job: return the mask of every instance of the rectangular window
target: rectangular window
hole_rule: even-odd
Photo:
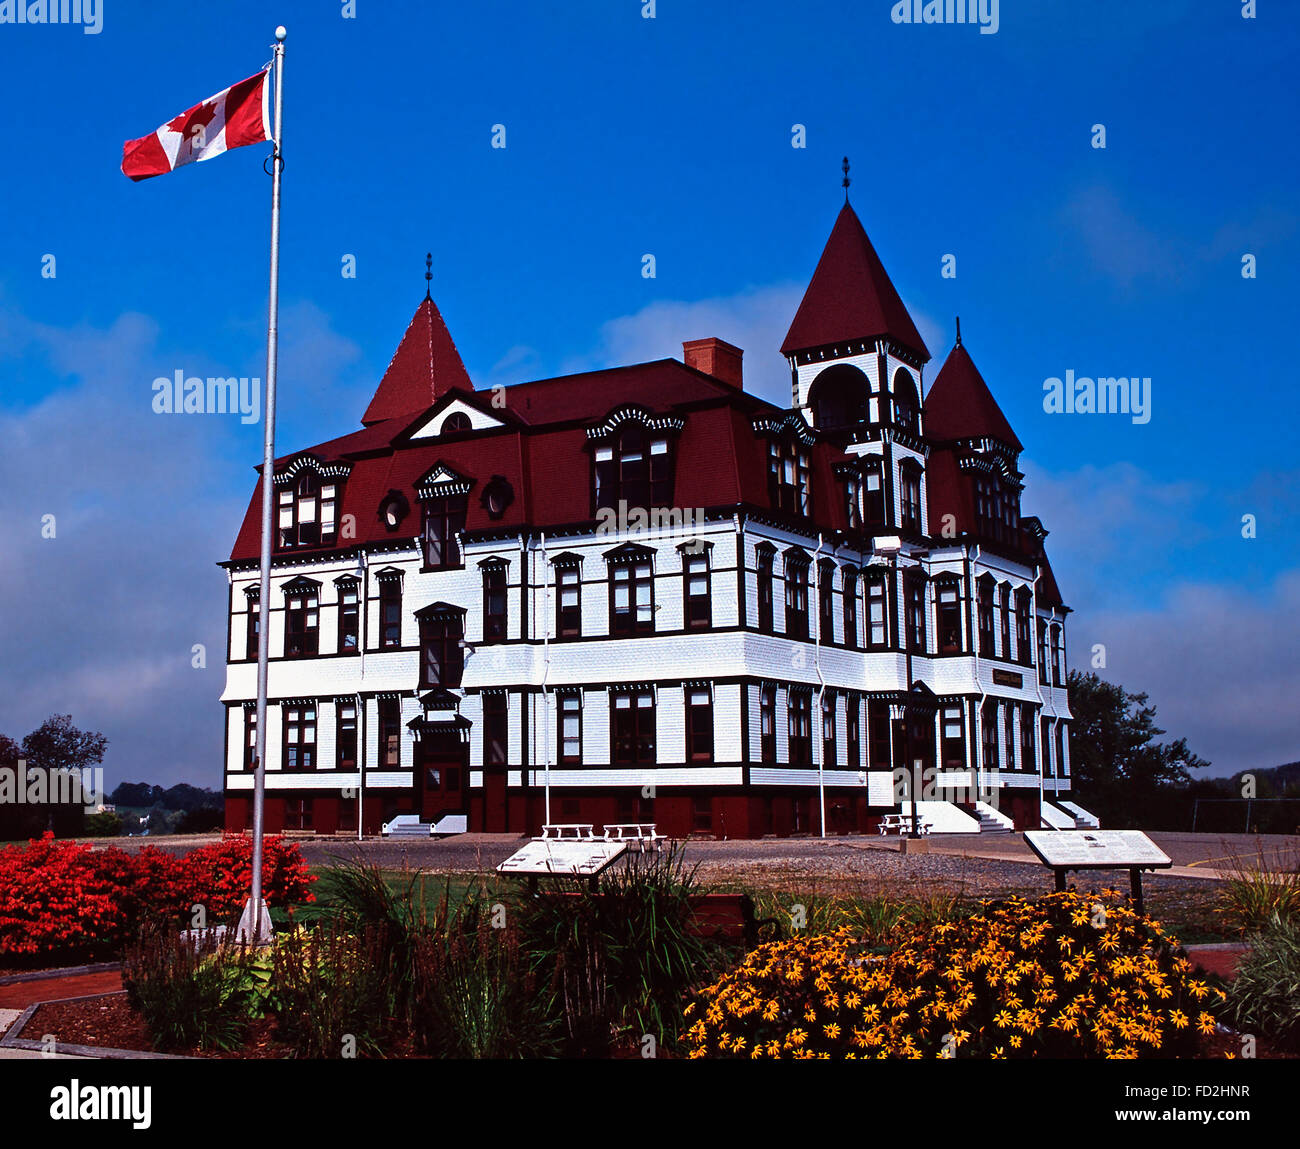
[[[989,702],[982,708],[981,719],[983,759],[982,769],[986,771],[999,770],[998,747],[997,712],[996,703]]]
[[[857,600],[858,588],[857,574],[847,571],[844,577],[843,600],[844,624],[844,641],[846,646],[851,649],[859,649]]]
[[[809,567],[802,562],[794,562],[787,560],[785,575],[785,632],[787,637],[800,640],[808,639],[809,631],[808,608],[808,583]]]
[[[821,718],[823,745],[822,750],[822,768],[832,768],[838,764],[837,740],[837,719],[834,692],[826,691],[822,696]]]
[[[630,562],[622,562],[611,565],[611,633],[617,636],[654,632],[653,580],[651,562],[647,559]]]
[[[871,769],[892,769],[890,750],[890,726],[889,703],[879,700],[869,700],[868,706],[869,765]]]
[[[694,554],[684,553],[684,563],[685,623],[688,628],[708,628],[711,624],[711,607],[709,561],[707,554]]]
[[[649,691],[616,692],[613,696],[612,736],[611,761],[620,765],[653,764],[656,759],[656,715],[653,694]]]
[[[867,603],[867,643],[870,648],[880,649],[888,646],[889,629],[888,625],[887,590],[884,573],[872,572],[866,577]]]
[[[337,768],[342,769],[355,769],[357,762],[357,707],[355,701],[345,701],[340,699],[336,701],[336,748]]]
[[[959,584],[951,581],[944,581],[937,584],[938,610],[938,634],[940,654],[953,654],[960,653],[962,649],[962,623]]]
[[[964,709],[962,704],[943,707],[941,718],[941,752],[944,770],[961,770],[966,768],[964,729]]]
[[[380,648],[397,648],[401,646],[402,636],[402,593],[401,580],[394,578],[380,579],[379,601],[380,623]]]
[[[864,525],[869,529],[886,525],[885,502],[883,480],[882,461],[878,458],[869,461],[864,465],[862,495]]]
[[[1011,770],[1016,770],[1016,704],[1008,702],[1004,704],[1004,744],[1006,769]]]
[[[381,768],[387,770],[395,770],[400,768],[400,745],[401,741],[400,708],[400,698],[380,698],[378,702],[378,736],[379,760]]]
[[[761,633],[770,634],[774,633],[774,575],[773,571],[774,557],[770,550],[762,549],[757,554],[757,605],[758,609],[757,626]]]
[[[1001,657],[1008,661],[1012,661],[1011,640],[1011,616],[1012,612],[1011,593],[1011,588],[1009,584],[1003,584],[1001,598]]]
[[[902,464],[900,470],[901,523],[904,530],[921,533],[921,481],[919,472],[912,465]]]
[[[493,644],[505,641],[507,637],[507,568],[502,564],[495,564],[483,568],[483,631],[485,644]]]
[[[923,578],[914,576],[906,579],[907,626],[908,649],[916,653],[925,653],[927,648],[926,621],[926,585]]]
[[[422,539],[426,567],[442,569],[461,566],[462,562],[459,535],[465,529],[467,502],[467,495],[453,495],[425,500],[423,507]]]
[[[1047,626],[1046,622],[1040,619],[1038,623],[1039,657],[1038,673],[1040,684],[1048,685],[1049,654],[1049,644]]]
[[[318,652],[319,636],[319,608],[318,589],[310,588],[290,593],[286,601],[286,640],[285,657],[315,656]]]
[[[463,636],[463,623],[460,614],[441,614],[422,618],[420,622],[421,650],[421,687],[457,687],[461,684],[464,666],[464,650],[461,644]]]
[[[572,693],[558,695],[558,708],[560,760],[564,764],[579,765],[582,761],[581,695]]]
[[[688,688],[686,692],[687,712],[687,748],[691,762],[712,761],[714,752],[714,733],[712,696],[707,688]]]
[[[1041,744],[1043,751],[1044,774],[1049,777],[1053,776],[1055,772],[1052,751],[1052,746],[1050,736],[1050,720],[1044,716],[1040,721],[1040,728]]]
[[[1066,731],[1066,724],[1062,722],[1057,722],[1055,734],[1058,772],[1061,777],[1068,777],[1070,773],[1065,735]]]
[[[834,643],[834,566],[830,563],[824,562],[819,564],[818,577],[819,618],[820,640],[824,643]]]
[[[508,699],[505,693],[492,693],[483,695],[483,714],[484,724],[483,747],[483,765],[503,765],[507,764],[508,748]]]
[[[244,712],[244,743],[243,764],[245,769],[254,769],[256,762],[257,712],[256,707],[245,707]]]
[[[557,598],[557,610],[556,629],[559,637],[575,637],[581,635],[581,603],[580,572],[578,566],[561,566],[556,568]]]
[[[284,745],[283,768],[287,770],[311,770],[316,768],[316,709],[313,704],[284,707]]]
[[[358,582],[353,581],[338,583],[339,605],[338,649],[340,653],[355,653],[359,648],[360,610]]]
[[[1053,625],[1050,630],[1052,648],[1051,657],[1053,685],[1059,687],[1063,685],[1064,675],[1063,667],[1064,661],[1064,654],[1061,640],[1062,636],[1061,628],[1057,625]]]
[[[978,621],[979,653],[981,657],[993,657],[995,653],[994,646],[994,585],[991,579],[983,578],[979,580],[977,593],[978,599],[977,609]]]
[[[861,490],[862,484],[859,475],[847,475],[844,481],[844,491],[847,526],[849,530],[858,530],[862,529]]]
[[[811,750],[811,692],[806,690],[790,690],[788,697],[788,740],[789,750],[788,757],[790,765],[810,765],[812,761]]]
[[[309,471],[302,473],[293,486],[280,489],[277,493],[277,538],[279,548],[331,545],[335,540],[339,488],[334,482],[321,484],[317,475]]]
[[[1029,592],[1022,587],[1016,594],[1016,661],[1028,666],[1032,665],[1034,660],[1034,641],[1029,629]]]
[[[1035,725],[1032,715],[1028,708],[1022,705],[1020,719],[1021,753],[1021,769],[1037,773],[1038,769],[1034,740]]]
[[[847,758],[846,765],[851,769],[861,768],[861,762],[860,699],[856,696],[851,695],[846,698],[846,752]]]
[[[760,694],[760,752],[761,760],[766,763],[775,763],[777,758],[776,715],[776,685],[763,685]]]
[[[340,798],[338,809],[338,821],[337,826],[338,830],[355,832],[358,827],[358,797],[345,797]]]
[[[260,599],[258,595],[249,595],[247,599],[248,611],[246,617],[246,658],[250,660],[257,660],[260,629]]]

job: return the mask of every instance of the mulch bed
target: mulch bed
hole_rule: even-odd
[[[151,1052],[154,1048],[143,1019],[129,1006],[125,991],[82,1000],[43,1003],[24,1028],[22,1036],[39,1040],[40,1035],[52,1033],[60,1044],[75,1044],[115,1049]],[[228,1052],[191,1049],[167,1050],[173,1054],[196,1057],[244,1059],[280,1059],[292,1056],[291,1051],[274,1038],[275,1020],[268,1018],[250,1022],[247,1041],[240,1049]]]

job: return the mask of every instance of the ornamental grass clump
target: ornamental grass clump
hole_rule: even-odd
[[[1300,1053],[1300,922],[1275,917],[1265,929],[1251,938],[1251,949],[1243,957],[1227,990],[1227,1007],[1224,1013],[1225,1020],[1240,1032],[1263,1035],[1291,1054]]]
[[[987,905],[969,917],[930,925],[915,932],[886,957],[872,957],[850,929],[762,946],[687,1006],[689,1056],[695,1057],[800,1058],[865,1058],[1191,1057],[1216,1024],[1210,1009],[1221,995],[1191,976],[1191,965],[1158,923],[1136,913],[1115,890],[1096,896],[1067,891],[1029,902],[1018,898]]]

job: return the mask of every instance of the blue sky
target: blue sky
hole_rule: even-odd
[[[1237,3],[1001,3],[996,35],[965,26],[892,24],[891,3],[659,2],[648,20],[641,0],[453,5],[355,1],[355,19],[331,1],[183,8],[104,0],[103,28],[0,24],[0,142],[7,160],[0,196],[0,730],[18,738],[56,711],[109,736],[108,777],[219,784],[225,558],[251,489],[262,429],[230,417],[153,415],[151,382],[160,375],[263,375],[269,185],[256,146],[136,186],[118,172],[122,144],[263,65],[276,21],[287,24],[280,443],[287,450],[352,430],[423,291],[424,252],[434,252],[434,295],[478,386],[680,353],[681,340],[719,334],[746,349],[747,386],[778,402],[789,401],[779,345],[841,202],[839,157],[852,158],[852,201],[935,356],[927,384],[951,345],[952,318],[1026,448],[1024,512],[1041,515],[1072,618],[1071,663],[1087,668],[1093,644],[1106,645],[1105,676],[1151,693],[1165,725],[1224,772],[1300,758],[1300,659],[1294,639],[1300,584],[1294,516],[1300,496],[1291,338],[1300,254],[1293,62],[1300,47],[1300,11],[1269,3],[1250,21]],[[1151,377],[1152,420],[1044,413],[1042,381],[1065,373]],[[1241,538],[1242,515],[1256,514],[1258,538]],[[1257,256],[1258,278],[1241,277],[1244,253]],[[194,643],[207,646],[207,668],[190,666]],[[39,537],[44,514],[56,515],[56,538]],[[943,255],[956,255],[956,279],[940,277]],[[506,148],[491,148],[493,124],[506,125]],[[656,256],[656,279],[641,277],[643,254]],[[807,147],[791,147],[793,125],[805,126]]]

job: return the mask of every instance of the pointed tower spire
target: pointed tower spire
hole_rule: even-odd
[[[957,342],[932,383],[923,405],[926,437],[936,442],[985,438],[992,438],[1020,452],[1023,448],[961,340],[959,327]]]
[[[848,190],[850,185],[849,171],[850,169],[849,158],[845,155],[842,162],[843,177],[842,184],[845,196],[845,204],[847,205],[849,201],[849,194]]]
[[[432,258],[431,253],[426,253],[426,271],[425,275],[426,283],[426,300],[431,300],[431,278],[432,280],[431,268]]]
[[[955,345],[961,348],[962,342],[960,323],[960,318],[958,315],[955,320],[956,330],[956,336]]]
[[[786,354],[886,335],[928,361],[929,352],[883,266],[862,225],[846,199],[780,351]]]
[[[473,391],[473,385],[427,285],[425,298],[419,305],[362,418],[364,427],[388,419],[417,415],[432,406],[441,395],[454,387]],[[431,281],[431,254],[426,256],[426,285]]]

